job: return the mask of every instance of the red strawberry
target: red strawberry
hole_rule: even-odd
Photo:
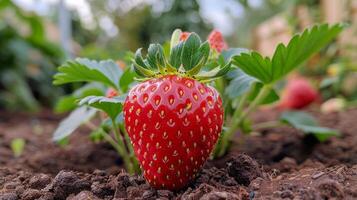
[[[154,188],[162,188],[174,190],[184,187],[195,175],[209,156],[218,139],[221,129],[223,121],[223,112],[221,99],[217,91],[213,88],[193,79],[179,76],[180,75],[165,75],[158,78],[153,78],[137,85],[131,89],[124,104],[124,116],[126,129],[132,142],[133,148],[143,170],[145,178]]]
[[[191,33],[189,32],[182,32],[180,35],[180,36],[179,40],[182,41],[186,41]]]
[[[106,97],[111,98],[116,97],[114,96],[118,96],[118,91],[112,88],[109,88],[106,92]]]
[[[305,107],[318,100],[319,98],[318,92],[316,91],[306,79],[300,78],[296,78],[288,81],[288,83],[282,95],[282,98],[279,106],[284,109],[301,109]]]
[[[221,54],[222,50],[226,50],[228,47],[228,46],[224,40],[224,39],[221,32],[217,31],[218,30],[214,30],[209,34],[208,39],[208,41],[212,49],[214,49]]]

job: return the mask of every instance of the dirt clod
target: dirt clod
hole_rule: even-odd
[[[51,180],[50,176],[41,173],[41,174],[36,175],[32,177],[29,181],[29,187],[33,189],[42,189],[46,187],[51,181]]]
[[[83,191],[74,196],[66,198],[68,199],[66,200],[100,200],[99,198],[95,196],[92,192],[88,191]]]
[[[8,193],[0,194],[0,200],[18,200],[19,198],[17,194],[12,192],[10,193]]]
[[[189,189],[183,194],[181,198],[184,199],[191,200],[198,199],[204,195],[214,190],[214,187],[207,184],[201,184],[200,187],[199,187],[196,189],[195,190]]]
[[[228,199],[233,200],[240,200],[240,199],[236,194],[227,192],[222,192],[214,191],[212,192],[211,192],[202,196],[200,199],[201,200],[224,200]]]
[[[244,154],[241,154],[236,157],[230,159],[227,163],[227,170],[230,176],[234,177],[236,181],[240,184],[247,186],[249,185],[251,181],[258,177],[260,177],[263,175],[259,165],[255,160],[248,156]]]
[[[142,198],[145,199],[156,199],[154,197],[156,193],[156,191],[154,190],[147,190],[143,193]]]
[[[53,185],[53,190],[55,194],[55,197],[59,199],[65,199],[68,195],[72,194],[76,194],[80,192],[81,191],[90,189],[90,184],[87,180],[81,179],[73,172],[69,171],[60,171],[56,177],[54,178]]]
[[[157,192],[158,196],[162,199],[171,199],[173,196],[173,192],[172,192],[168,190],[158,190]]]
[[[317,187],[319,191],[322,198],[325,199],[344,199],[345,195],[342,187],[337,181],[329,179],[327,179],[320,183]]]
[[[41,191],[34,189],[29,189],[25,190],[21,196],[21,199],[26,200],[31,200],[40,198],[42,196]]]

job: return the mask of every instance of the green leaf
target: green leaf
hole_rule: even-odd
[[[196,65],[190,69],[187,73],[193,76],[194,75],[198,73],[199,73],[202,68],[206,63],[208,59],[210,51],[210,47],[208,42],[206,42],[202,44],[198,50],[199,51],[195,53],[194,58],[195,61],[194,62]]]
[[[258,52],[244,53],[237,56],[233,56],[233,63],[243,70],[246,73],[262,81],[263,83],[268,84],[281,79],[313,55],[319,51],[330,42],[342,31],[343,27],[340,23],[330,27],[326,24],[321,25],[317,25],[310,29],[305,30],[302,34],[295,35],[290,41],[286,47],[284,44],[279,44],[271,60],[269,57],[263,58]]]
[[[125,96],[116,97],[112,98],[108,98],[103,96],[90,96],[83,98],[79,103],[79,105],[87,105],[103,111],[112,119],[115,119],[122,110],[122,104],[123,104],[125,100]]]
[[[80,107],[76,109],[70,114],[70,115],[60,122],[59,126],[58,126],[53,135],[53,139],[54,141],[58,141],[68,136],[81,125],[85,123],[95,116],[96,112],[98,112],[94,109],[85,107]]]
[[[176,29],[173,33],[171,37],[170,44],[170,52],[172,52],[172,50],[180,41],[180,36],[182,32],[180,29]]]
[[[135,52],[134,59],[135,63],[146,69],[149,69],[149,66],[145,63],[143,58],[142,55],[141,50],[142,52],[142,48],[140,48]]]
[[[16,138],[12,140],[10,145],[12,150],[15,157],[20,157],[23,152],[24,151],[26,142],[25,141],[23,138]]]
[[[72,95],[66,96],[61,97],[56,104],[54,109],[56,113],[61,113],[70,111],[76,108],[78,105],[76,101],[81,98],[92,95],[101,96],[105,94],[105,92],[104,92],[106,88],[102,85],[98,83],[88,83],[75,91]]]
[[[274,89],[271,89],[267,95],[260,103],[261,105],[268,104],[275,102],[279,100],[279,95],[277,93]],[[251,93],[248,98],[249,101],[252,101],[256,98],[263,86],[264,85],[260,82],[256,82],[253,86],[252,92]]]
[[[78,58],[73,61],[68,61],[63,65],[58,68],[58,73],[54,77],[54,81],[53,83],[57,85],[62,84],[74,82],[79,82],[94,81],[99,82],[117,89],[119,89],[118,87],[120,76],[122,75],[122,71],[117,65],[114,61],[110,60],[102,61],[98,62],[87,59],[82,58]]]
[[[155,70],[155,69],[159,68],[157,66],[156,54],[158,51],[158,44],[150,44],[148,50],[148,52],[146,60],[148,62],[146,62],[150,68]]]
[[[171,42],[167,41],[166,42],[165,41],[163,45],[162,45],[164,57],[165,57],[165,62],[167,57],[168,59],[171,51],[170,44],[170,43]]]
[[[339,78],[337,77],[327,77],[323,79],[320,84],[319,88],[322,89],[329,87],[335,84],[339,81]]]
[[[120,79],[120,83],[119,84],[122,92],[127,92],[127,91],[129,88],[130,84],[134,82],[135,73],[129,68],[127,68],[124,72]]]
[[[98,142],[103,141],[104,137],[104,134],[107,134],[103,128],[101,127],[99,127],[99,128],[91,132],[89,136],[92,142]]]
[[[201,80],[205,81],[214,79],[222,76],[226,74],[231,68],[231,63],[229,63],[224,66],[220,68],[218,67],[215,68],[209,71],[202,71],[198,73],[195,77],[197,80]]]
[[[238,56],[233,56],[233,64],[237,66],[245,72],[245,73],[258,79],[264,83],[270,83],[272,79],[271,77],[271,73],[270,71],[272,64],[269,58],[268,57],[264,58],[258,53],[257,52],[253,52],[249,54],[247,53],[242,53]]]
[[[68,146],[70,141],[69,142],[69,137],[65,137],[57,141],[56,142],[56,143],[59,147],[64,148]]]
[[[84,97],[93,95],[100,96],[104,95],[107,88],[105,87],[101,84],[93,82],[94,83],[88,83],[83,86],[75,91],[73,94],[73,96],[77,97],[77,99],[80,98],[84,98]]]
[[[161,69],[161,72],[165,65],[163,49],[161,45],[159,44],[150,44],[149,48],[148,49],[147,62],[151,68],[155,70],[156,69]]]
[[[73,96],[62,96],[57,102],[54,108],[54,112],[57,113],[62,113],[70,111],[76,108],[77,106],[76,102],[77,98]]]
[[[230,82],[228,86],[225,91],[228,96],[230,99],[234,99],[242,95],[247,92],[251,88],[254,83],[258,82],[259,81],[255,78],[248,75],[241,70],[240,69],[236,69],[231,72],[230,71],[230,76],[234,76],[235,78],[232,80]]]
[[[230,61],[230,60],[233,56],[237,56],[241,54],[242,53],[248,53],[250,50],[243,48],[229,48],[228,50],[224,50],[221,52],[221,56],[222,55],[224,60],[226,63]]]
[[[177,45],[172,48],[170,56],[170,60],[169,63],[178,70],[181,65],[181,57],[183,49],[184,44],[183,42],[179,42]]]
[[[290,41],[287,46],[280,44],[277,48],[272,59],[272,69],[273,81],[281,79],[284,76],[297,67],[309,58],[315,53],[319,51],[330,42],[343,30],[343,26],[341,24],[337,24],[330,27],[327,23],[319,26],[315,26],[311,29],[306,29],[303,33],[299,35],[295,35]]]
[[[140,48],[136,51],[134,60],[132,60],[133,66],[135,71],[139,76],[144,77],[149,77],[155,75],[155,71],[157,71],[151,67],[152,66],[144,62],[141,52],[141,48]]]
[[[185,70],[187,71],[193,68],[200,60],[200,59],[195,58],[195,55],[201,45],[201,41],[199,36],[195,33],[191,33],[188,38],[184,43],[182,51],[181,60],[181,62]]]
[[[299,111],[288,111],[286,112],[285,112],[281,115],[280,120],[285,123],[287,123],[296,128],[304,132],[304,133],[313,134],[318,140],[322,142],[328,139],[329,137],[334,136],[338,136],[339,132],[336,130],[324,127],[320,127],[315,119],[313,119],[315,118],[307,113]]]
[[[198,50],[199,51],[195,54],[194,59],[195,59],[194,62],[196,64],[201,60],[203,59],[204,61],[204,63],[206,63],[209,57],[210,51],[210,46],[208,42],[207,41],[203,43],[202,43]]]

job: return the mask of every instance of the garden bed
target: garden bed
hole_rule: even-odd
[[[159,197],[163,199],[253,199],[277,199],[281,198],[292,199],[352,199],[357,198],[357,122],[357,108],[343,112],[323,115],[311,111],[319,120],[322,125],[340,130],[343,136],[337,138],[332,138],[326,142],[320,144],[312,137],[304,137],[302,133],[290,127],[271,128],[260,130],[261,134],[255,134],[248,136],[236,137],[234,148],[227,156],[218,160],[207,162],[204,168],[193,183],[185,190],[174,192],[166,190],[155,190],[150,187],[141,176],[130,176],[121,169],[121,161],[116,152],[106,143],[93,144],[88,138],[89,129],[83,128],[71,136],[69,145],[60,148],[51,141],[51,136],[61,117],[55,116],[48,112],[44,112],[38,115],[0,113],[0,199],[111,199],[115,198],[140,199],[155,199]],[[24,138],[26,142],[25,150],[20,157],[14,158],[10,146],[11,139],[19,137]],[[255,121],[260,122],[274,119],[278,116],[278,112],[268,111],[261,111],[253,116]]]

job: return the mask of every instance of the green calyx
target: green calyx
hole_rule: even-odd
[[[168,75],[178,75],[193,78],[200,81],[209,81],[224,75],[229,71],[231,64],[230,62],[223,65],[215,65],[212,69],[212,63],[216,63],[208,41],[202,42],[199,36],[195,33],[191,33],[186,41],[180,41],[181,30],[178,29],[173,32],[170,44],[170,54],[165,58],[163,47],[159,44],[150,44],[145,58],[142,57],[141,48],[136,51],[134,59],[132,60],[134,69],[142,81],[152,78]],[[209,63],[211,67],[208,67]]]

